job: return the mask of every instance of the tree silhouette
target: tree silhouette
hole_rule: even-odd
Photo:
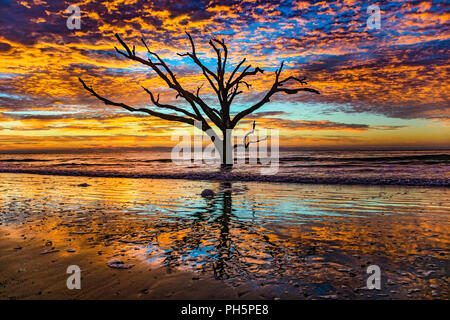
[[[209,136],[220,155],[222,166],[233,166],[233,147],[231,143],[231,132],[242,119],[266,104],[275,93],[282,92],[289,94],[295,94],[304,91],[320,94],[317,90],[306,87],[306,77],[299,78],[291,76],[284,79],[280,79],[284,61],[275,72],[275,79],[272,86],[258,102],[236,114],[231,119],[231,106],[234,99],[243,92],[240,88],[244,85],[249,89],[251,85],[246,81],[247,77],[256,75],[265,71],[258,67],[252,69],[251,64],[241,69],[247,58],[242,59],[234,68],[226,80],[226,70],[228,55],[228,49],[224,41],[214,38],[210,40],[209,44],[217,55],[217,70],[214,72],[199,60],[194,42],[190,34],[186,32],[191,46],[191,52],[177,54],[183,57],[189,57],[201,70],[204,76],[215,93],[220,104],[220,110],[209,106],[200,98],[199,93],[202,86],[198,87],[195,93],[184,89],[173,72],[157,53],[151,51],[142,37],[141,41],[150,55],[154,57],[155,61],[137,56],[134,44],[132,50],[116,33],[115,36],[125,50],[120,50],[115,46],[116,51],[128,59],[136,61],[153,69],[169,88],[177,92],[176,98],[181,97],[189,103],[191,111],[171,105],[160,102],[159,95],[155,96],[151,91],[144,87],[143,88],[149,95],[152,102],[158,108],[170,110],[176,112],[168,114],[146,108],[134,108],[125,104],[112,101],[100,95],[91,87],[87,86],[85,82],[80,78],[79,79],[85,89],[107,105],[112,105],[120,107],[132,112],[143,112],[162,119],[194,125],[200,122],[199,128]],[[285,84],[290,81],[300,85],[295,88],[285,88]],[[221,137],[213,130],[210,124],[214,125],[222,132]],[[243,142],[247,148],[248,143]]]

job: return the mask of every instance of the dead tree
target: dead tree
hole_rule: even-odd
[[[166,83],[168,87],[176,92],[176,98],[181,97],[190,105],[191,110],[160,102],[159,95],[155,96],[149,89],[142,87],[149,95],[151,101],[156,107],[172,111],[172,113],[164,113],[147,108],[134,108],[123,103],[115,102],[100,95],[80,78],[79,79],[84,88],[97,98],[106,104],[121,107],[132,112],[143,112],[162,119],[185,123],[191,125],[201,123],[200,129],[210,137],[220,155],[222,166],[232,166],[234,160],[232,156],[233,150],[230,132],[236,127],[240,120],[257,110],[265,104],[269,102],[271,97],[278,92],[283,92],[287,94],[295,94],[304,91],[320,94],[317,90],[306,87],[306,77],[299,78],[292,76],[280,80],[280,76],[283,68],[283,61],[275,73],[275,79],[271,87],[257,103],[236,114],[232,118],[231,106],[234,99],[243,92],[240,88],[245,85],[249,89],[251,85],[246,81],[247,77],[254,76],[265,71],[258,67],[252,68],[250,64],[242,68],[247,58],[244,58],[236,65],[228,76],[226,70],[228,55],[228,49],[224,41],[216,38],[210,40],[209,44],[217,55],[217,69],[213,71],[209,68],[199,59],[194,42],[190,34],[186,32],[191,46],[191,52],[177,54],[183,57],[189,57],[198,66],[217,97],[220,105],[219,109],[208,106],[199,95],[201,87],[200,85],[195,93],[184,89],[174,73],[158,54],[150,50],[143,38],[141,40],[149,55],[154,57],[153,61],[149,58],[145,59],[136,55],[135,46],[131,48],[116,34],[116,38],[122,46],[122,51],[115,47],[116,51],[128,59],[138,62],[151,68]],[[297,83],[297,87],[285,88],[287,82]],[[215,126],[223,134],[219,136],[211,126]]]

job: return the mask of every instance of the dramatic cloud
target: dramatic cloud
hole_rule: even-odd
[[[381,10],[381,29],[367,28],[367,2],[351,0],[330,1],[256,0],[151,0],[80,0],[76,2],[55,0],[0,0],[0,136],[7,135],[12,147],[33,120],[32,131],[37,136],[32,141],[39,141],[38,135],[48,131],[41,143],[48,143],[62,133],[53,127],[60,120],[74,136],[84,132],[103,130],[113,137],[125,134],[140,136],[144,130],[160,134],[161,126],[168,135],[172,124],[140,115],[132,117],[124,111],[102,105],[81,88],[77,78],[81,76],[98,91],[112,99],[136,106],[150,106],[149,96],[142,90],[141,84],[161,94],[161,100],[184,106],[154,73],[143,66],[128,61],[116,53],[114,46],[118,45],[114,35],[119,32],[127,43],[136,45],[136,50],[143,57],[147,56],[139,38],[145,37],[153,51],[157,51],[174,69],[184,86],[193,89],[205,82],[200,95],[210,103],[217,103],[200,72],[188,59],[175,54],[190,49],[184,31],[193,34],[203,61],[212,67],[214,56],[207,42],[212,36],[223,38],[229,47],[231,64],[236,65],[244,55],[249,63],[265,70],[264,75],[252,78],[250,89],[237,100],[237,110],[254,102],[271,86],[276,68],[285,61],[284,75],[306,76],[310,87],[320,90],[321,95],[307,94],[291,95],[277,94],[265,108],[248,119],[287,131],[298,130],[352,132],[366,132],[361,143],[382,140],[380,133],[403,135],[404,141],[411,141],[411,133],[423,136],[421,123],[440,126],[443,135],[448,134],[450,111],[449,77],[450,7],[443,1],[376,1]],[[65,24],[70,14],[65,10],[71,5],[78,5],[81,10],[81,30],[69,30]],[[320,105],[313,119],[307,119],[298,110],[297,105]],[[361,114],[357,121],[344,119],[346,114],[352,119]],[[129,116],[134,119],[127,123],[119,122]],[[430,144],[436,144],[434,135],[430,135]],[[374,118],[387,120],[373,123]],[[284,102],[290,106],[281,110]],[[104,124],[104,119],[115,122]]]

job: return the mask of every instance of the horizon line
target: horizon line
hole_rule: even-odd
[[[127,152],[150,151],[168,151],[174,148],[172,147],[162,147],[159,146],[155,147],[122,147],[100,148],[78,148],[56,149],[30,149],[0,150],[0,154],[55,154],[60,153],[64,154],[97,152],[101,153],[116,152]],[[436,151],[441,150],[450,151],[450,146],[425,146],[421,147],[401,146],[355,146],[336,147],[332,146],[328,147],[310,147],[312,146],[304,147],[297,146],[295,147],[279,147],[279,151],[431,151],[435,150]]]

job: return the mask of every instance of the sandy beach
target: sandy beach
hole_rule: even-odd
[[[333,185],[250,182],[232,182],[85,177],[0,173],[0,299],[448,299],[450,189],[437,187]],[[368,290],[366,285],[368,265],[379,265],[382,277],[381,290]],[[81,290],[69,290],[66,285],[68,265],[78,265],[81,270]],[[119,259],[134,266],[128,269],[113,269],[106,264],[113,259]],[[209,200],[199,195],[205,187],[211,189],[217,194]]]

